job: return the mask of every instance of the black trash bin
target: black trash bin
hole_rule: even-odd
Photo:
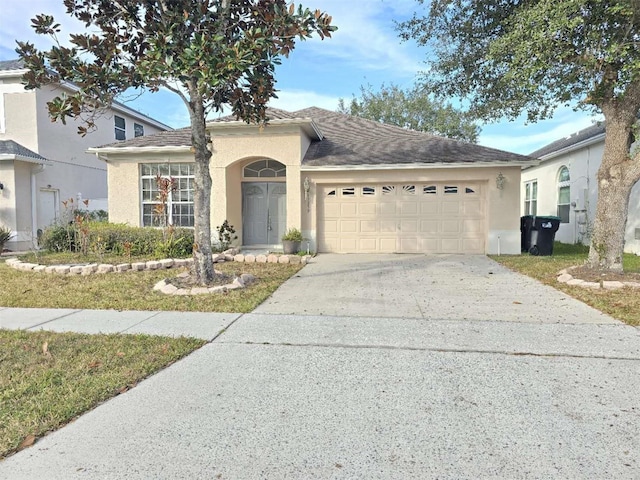
[[[526,215],[521,217],[520,227],[521,233],[521,252],[528,252],[531,246],[531,231],[533,223],[534,216],[530,215]]]
[[[555,237],[555,234],[559,228],[560,222],[560,218],[555,216],[537,216],[533,218],[530,233],[530,242],[528,251],[532,255],[548,256],[553,254],[553,249]]]

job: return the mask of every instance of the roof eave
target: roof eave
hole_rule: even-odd
[[[9,78],[13,77],[22,76],[28,72],[28,69],[13,69],[9,70],[0,70],[0,78]]]
[[[563,148],[549,153],[539,157],[543,161],[549,160],[559,156],[594,144],[604,140],[606,133],[601,133],[572,145]]]
[[[148,146],[146,147],[92,147],[86,150],[86,153],[102,155],[105,154],[117,154],[140,153],[191,153],[191,146]]]
[[[54,165],[52,161],[45,159],[40,159],[22,155],[14,154],[9,154],[5,153],[0,155],[0,161],[19,161],[41,165],[49,165],[47,166]]]
[[[429,163],[390,164],[373,164],[351,165],[301,165],[301,171],[332,171],[347,170],[351,171],[362,170],[398,170],[421,169],[452,168],[467,168],[471,167],[475,168],[506,167],[521,167],[538,165],[540,161],[534,159],[530,161],[498,162],[461,162],[449,163],[445,162]]]

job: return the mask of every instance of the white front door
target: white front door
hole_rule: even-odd
[[[43,230],[47,227],[56,222],[59,218],[59,209],[58,200],[59,194],[58,190],[41,189],[39,193],[39,199],[37,217],[37,226],[39,230]]]

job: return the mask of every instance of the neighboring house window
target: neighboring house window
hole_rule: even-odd
[[[562,166],[559,171],[558,176],[558,212],[557,214],[561,223],[569,223],[570,217],[570,176],[568,168],[566,166]]]
[[[140,124],[136,123],[134,123],[134,135],[135,137],[139,137],[144,136],[144,126]]]
[[[537,181],[531,181],[526,183],[525,184],[525,192],[524,215],[531,215],[535,216],[537,213]]]
[[[118,140],[125,140],[126,138],[126,126],[125,119],[121,117],[117,116],[114,116],[115,135],[115,139]]]
[[[165,222],[162,205],[159,197],[158,178],[171,180],[173,186],[169,193],[166,206],[166,224],[183,227],[194,227],[194,163],[174,163],[166,164],[154,163],[152,164],[141,164],[142,215],[142,226],[163,226]]]

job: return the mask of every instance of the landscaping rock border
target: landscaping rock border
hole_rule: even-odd
[[[193,264],[193,259],[165,259],[154,261],[126,263],[114,265],[93,263],[84,265],[52,265],[48,266],[33,263],[23,262],[13,256],[5,261],[7,265],[17,270],[52,274],[85,275],[115,273],[170,269],[183,267],[190,268]],[[306,265],[313,256],[285,255],[274,254],[264,255],[254,255],[250,254],[244,255],[233,249],[220,254],[213,254],[213,263],[233,262],[250,263],[266,263],[299,264]]]
[[[190,295],[196,295],[216,293],[226,293],[233,290],[242,289],[257,281],[256,277],[250,274],[245,273],[236,278],[229,284],[218,286],[208,287],[196,286],[189,288],[179,288],[168,281],[168,279],[164,279],[158,282],[153,288],[154,291],[169,295],[177,295],[181,296]],[[188,276],[189,273],[178,275],[177,277]]]
[[[578,286],[585,288],[600,289],[611,290],[625,287],[640,288],[640,282],[629,282],[611,281],[591,282],[573,277],[570,272],[573,269],[571,268],[561,270],[558,274],[557,281],[561,283],[566,283],[567,285]]]

